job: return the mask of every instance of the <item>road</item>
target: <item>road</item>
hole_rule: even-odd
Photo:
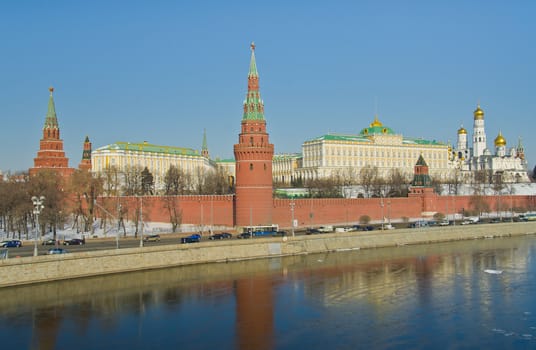
[[[116,249],[117,246],[115,238],[110,238],[106,239],[87,239],[85,245],[63,245],[61,242],[57,247],[63,248],[71,252],[77,252],[101,250],[112,249]],[[24,241],[23,247],[17,248],[5,248],[9,250],[9,258],[33,256],[34,252],[34,244],[30,241]],[[176,235],[169,236],[165,235],[161,235],[160,241],[154,242],[144,242],[145,246],[176,244],[180,243],[180,237]],[[139,238],[128,237],[128,238],[119,238],[119,248],[131,248],[140,246],[140,242]],[[49,249],[56,247],[57,246],[49,245],[44,246],[39,243],[38,246],[38,255],[45,255]]]

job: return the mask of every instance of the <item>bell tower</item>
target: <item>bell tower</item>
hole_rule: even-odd
[[[234,145],[234,152],[236,164],[235,226],[266,225],[272,224],[273,195],[272,160],[274,152],[274,145],[269,143],[269,136],[266,130],[266,122],[264,118],[264,107],[259,90],[259,78],[255,58],[255,44],[251,43],[251,57],[248,78],[248,89],[243,108],[243,115],[238,143]]]

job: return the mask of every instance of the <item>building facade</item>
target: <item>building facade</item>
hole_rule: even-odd
[[[154,186],[157,193],[163,189],[165,184],[164,179],[167,171],[173,166],[192,176],[195,182],[195,175],[201,175],[208,171],[213,171],[216,164],[196,150],[189,148],[157,145],[146,142],[139,143],[121,142],[116,143],[100,147],[92,151],[92,172],[101,174],[113,169],[120,173],[127,173],[134,168],[138,170],[147,168],[149,172],[153,175]]]
[[[422,156],[426,159],[430,166],[430,172],[431,176],[442,179],[446,178],[452,173],[453,165],[449,158],[449,145],[437,141],[406,137],[396,133],[390,128],[382,124],[376,116],[373,121],[368,127],[361,130],[359,134],[326,134],[304,142],[301,155],[278,156],[274,157],[274,180],[289,185],[298,179],[304,181],[321,178],[326,178],[337,175],[342,176],[352,176],[358,182],[360,170],[366,167],[377,168],[379,177],[387,178],[392,169],[397,169],[409,179],[412,173],[415,162]]]

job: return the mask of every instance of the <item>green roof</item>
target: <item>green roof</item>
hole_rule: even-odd
[[[416,165],[421,166],[428,166],[424,159],[424,158],[421,153],[421,155],[419,157],[417,162]]]
[[[277,154],[273,156],[273,160],[277,160],[292,159],[297,159],[302,157],[302,154],[300,153],[294,153],[290,154]]]
[[[100,147],[95,151],[112,150],[135,151],[142,152],[157,153],[175,155],[200,156],[196,150],[189,148],[157,145],[146,143],[147,142],[139,143],[121,142],[117,142],[112,144]]]
[[[54,101],[53,97],[53,93],[54,89],[51,87],[50,89],[49,87],[50,95],[48,104],[48,108],[46,116],[44,128],[50,128],[55,129],[59,128],[56,114]]]
[[[372,135],[383,134],[391,135],[395,134],[393,130],[391,128],[383,126],[370,126],[372,127],[365,128],[361,130],[360,135]]]
[[[323,141],[321,140],[328,141],[345,141],[364,142],[371,142],[369,139],[360,135],[356,135],[336,134],[327,134],[315,138],[308,141]]]
[[[259,78],[256,63],[254,51],[256,46],[252,42],[251,47],[251,57],[249,70],[248,75],[248,90],[244,104],[243,120],[264,120],[264,107],[263,102],[260,96],[258,81]]]
[[[404,144],[410,144],[429,145],[446,145],[445,143],[434,140],[427,140],[420,138],[404,138],[403,141]]]
[[[338,134],[328,134],[324,135],[308,140],[309,142],[314,141],[342,141],[357,142],[370,143],[373,141],[368,137],[375,134],[370,134],[366,136],[362,133],[358,135]],[[409,145],[413,144],[418,145],[436,145],[438,146],[445,145],[444,143],[434,140],[427,140],[419,138],[409,138],[403,137],[402,144]],[[369,129],[378,128],[376,127],[366,128]]]
[[[236,162],[234,158],[229,158],[227,159],[216,159],[215,162],[218,163],[234,163]]]

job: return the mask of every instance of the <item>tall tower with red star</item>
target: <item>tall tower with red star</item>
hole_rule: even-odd
[[[257,70],[255,56],[255,44],[251,43],[251,57],[248,78],[248,89],[243,108],[243,115],[241,123],[241,130],[238,143],[234,145],[234,152],[236,164],[235,221],[236,226],[263,225],[268,225],[272,223],[273,198],[272,193],[273,186],[272,173],[272,160],[274,152],[274,145],[269,142],[269,135],[266,130],[266,121],[264,117],[264,108],[259,89],[259,76]]]
[[[29,174],[30,176],[34,175],[40,171],[48,170],[48,171],[52,170],[64,176],[69,176],[74,172],[74,168],[69,168],[68,163],[68,159],[65,155],[63,147],[63,140],[60,139],[60,130],[56,114],[53,96],[54,88],[50,87],[49,89],[50,93],[48,108],[43,129],[43,135],[40,141],[40,148],[34,161],[34,167],[29,169]]]

